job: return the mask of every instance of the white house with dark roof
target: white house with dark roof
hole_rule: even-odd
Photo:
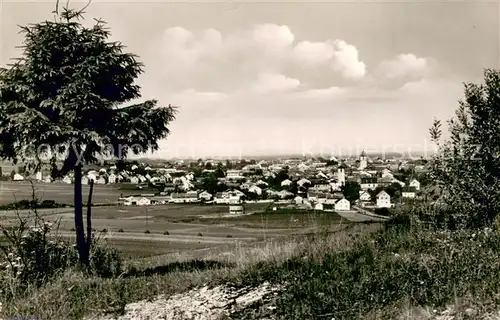
[[[416,191],[419,191],[420,189],[420,182],[416,179],[412,179],[409,183],[409,187],[414,187]]]
[[[381,191],[381,192],[377,194],[377,199],[376,204],[377,202],[377,207],[382,208],[388,208],[392,207],[390,195],[386,192],[385,191]]]
[[[282,181],[281,184],[282,187],[287,187],[292,185],[292,181],[288,179],[286,179]]]
[[[334,208],[335,206],[335,211],[349,211],[350,209],[350,203],[347,199],[343,198],[342,198],[335,203]]]
[[[358,193],[360,194],[359,199],[362,201],[367,202],[371,201],[371,196],[369,192],[365,190],[362,190]]]

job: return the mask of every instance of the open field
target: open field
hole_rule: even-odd
[[[246,204],[246,216],[228,216],[228,205],[174,204],[144,207],[134,206],[116,206],[94,207],[92,212],[93,228],[112,245],[120,249],[128,258],[144,257],[175,253],[188,253],[196,250],[213,248],[221,246],[239,246],[264,241],[269,239],[324,230],[334,230],[341,224],[345,224],[349,221],[334,213],[323,213],[308,211],[264,212],[268,204]],[[73,208],[60,208],[58,209],[43,209],[38,212],[47,221],[58,222],[60,235],[70,238],[74,237]],[[16,211],[1,211],[0,216],[0,221],[5,225],[16,220]],[[24,215],[30,213],[25,209],[19,213]]]
[[[60,183],[34,183],[37,197],[42,200],[53,200],[59,203],[68,204],[73,204],[73,185]],[[0,181],[0,205],[4,205],[7,204],[25,199],[28,200],[32,198],[32,187],[30,183],[26,181],[13,182],[11,181]],[[125,190],[120,190],[117,185],[94,185],[93,198],[93,203],[116,203],[121,194],[128,195],[141,193],[141,191]],[[83,198],[85,202],[88,196],[89,186],[84,184],[83,189]]]

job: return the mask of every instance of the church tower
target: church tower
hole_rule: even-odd
[[[361,153],[359,160],[360,160],[359,167],[360,170],[364,170],[368,165],[368,160],[365,152],[364,149]]]

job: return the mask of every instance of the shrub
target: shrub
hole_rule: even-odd
[[[34,225],[30,227],[28,218],[24,218],[18,212],[18,223],[7,228],[0,226],[0,231],[3,235],[2,239],[4,243],[0,248],[0,288],[4,288],[2,294],[6,300],[15,296],[17,291],[21,293],[26,289],[32,286],[37,287],[53,279],[68,269],[79,267],[78,256],[76,246],[62,239],[58,232],[58,224],[53,228],[54,224],[44,221],[35,210],[27,216],[34,216]],[[90,267],[87,271],[101,277],[109,277],[121,274],[122,262],[119,252],[106,246],[104,242],[94,235],[90,261]]]
[[[197,234],[197,236],[202,237],[203,235],[201,232]]]
[[[27,227],[23,224],[7,229],[2,229],[7,241],[7,247],[3,248],[4,257],[1,265],[3,281],[7,276],[11,280],[15,280],[21,286],[32,284],[39,285],[56,275],[57,273],[77,264],[77,253],[74,247],[65,241],[56,236],[50,236],[52,224],[45,222],[38,227]]]
[[[149,230],[145,230],[144,233],[146,234],[150,234],[150,231]]]
[[[92,249],[91,254],[91,271],[98,276],[107,278],[120,275],[122,271],[123,262],[119,251],[106,245],[101,241],[97,240]]]
[[[120,230],[119,228],[117,232],[122,233],[124,232],[124,230],[120,228]]]
[[[163,235],[169,235],[169,231],[165,231],[164,233],[163,231]]]

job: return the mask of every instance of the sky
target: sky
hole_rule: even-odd
[[[142,86],[143,99],[158,99],[161,105],[179,105],[177,118],[171,125],[171,135],[159,144],[161,149],[152,157],[214,157],[280,154],[334,154],[357,153],[364,149],[368,151],[428,150],[431,146],[428,135],[428,129],[434,117],[445,121],[451,117],[463,95],[463,82],[481,82],[483,68],[499,68],[499,5],[494,3],[426,2],[283,2],[266,3],[257,1],[249,3],[232,1],[208,2],[174,2],[104,1],[94,0],[86,10],[86,23],[90,25],[95,17],[108,21],[113,40],[121,41],[129,52],[137,54],[145,65],[145,72],[137,81]],[[18,26],[53,18],[54,2],[46,1],[1,1],[0,65],[21,54],[17,47],[23,42]],[[82,7],[85,2],[71,1],[69,6]]]

